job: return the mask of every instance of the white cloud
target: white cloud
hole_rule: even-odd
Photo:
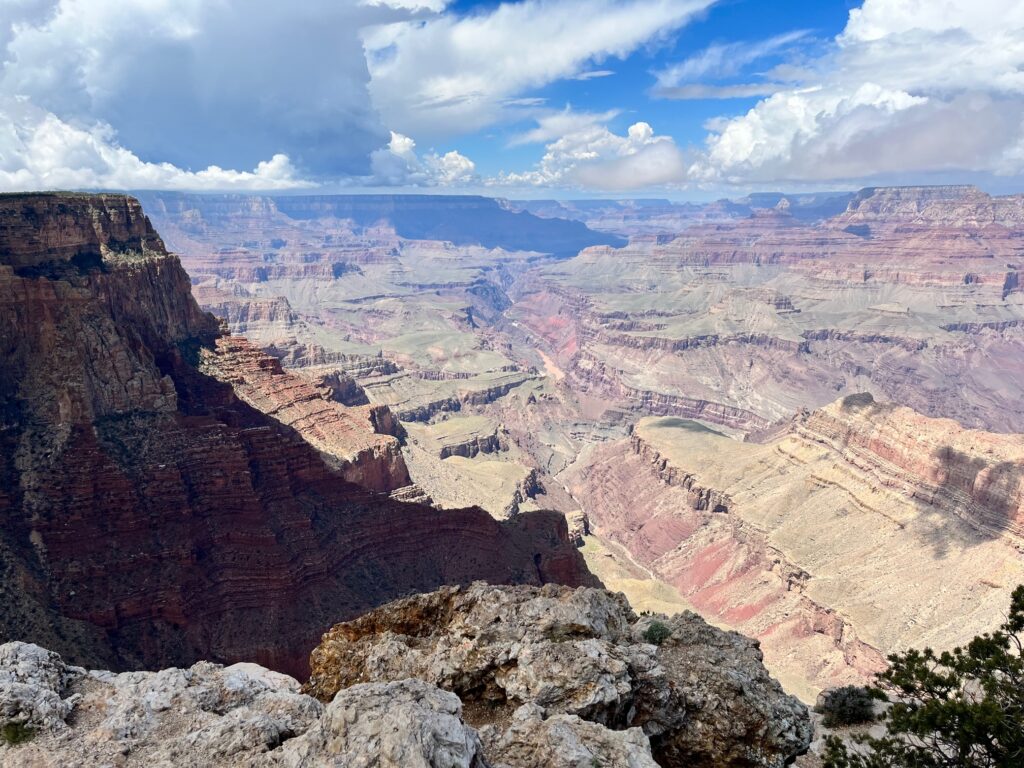
[[[476,179],[474,162],[457,151],[450,151],[442,155],[432,152],[421,158],[415,151],[415,141],[410,137],[391,131],[391,139],[387,147],[374,152],[371,157],[372,175],[352,180],[366,186],[448,186],[470,183]]]
[[[533,143],[546,143],[570,134],[578,134],[594,127],[604,125],[619,114],[618,109],[600,113],[576,112],[567,106],[562,112],[555,112],[536,118],[536,127],[514,137],[510,142],[510,146],[515,146]]]
[[[168,163],[147,163],[117,144],[113,129],[101,122],[85,128],[74,126],[23,99],[0,98],[0,190],[125,188],[146,189],[218,190],[223,189],[276,190],[313,186],[298,177],[287,156],[280,153],[260,163],[250,172],[227,170],[214,165],[196,172],[184,171]]]
[[[692,83],[710,77],[727,77],[737,74],[746,66],[770,55],[775,54],[803,38],[808,34],[806,30],[797,30],[752,43],[746,42],[713,45],[686,59],[655,73],[658,84],[657,95],[669,95],[665,92],[686,83]]]
[[[586,81],[611,76],[615,74],[614,70],[601,69],[599,70],[592,70],[581,72],[571,77],[570,79],[578,81]]]
[[[534,170],[521,173],[506,173],[488,181],[492,185],[566,187],[581,187],[598,190],[619,191],[640,189],[683,181],[686,176],[686,163],[683,155],[670,136],[657,136],[647,122],[638,122],[630,126],[625,136],[616,134],[592,119],[594,115],[585,115],[573,130],[547,145],[545,155]],[[564,114],[555,117],[564,120]]]
[[[370,152],[386,143],[388,134],[370,100],[369,75],[359,31],[366,26],[426,17],[444,5],[440,0],[396,0],[367,4],[354,0],[304,0],[301,4],[261,0],[0,0],[0,97],[22,97],[71,126],[102,124],[116,127],[119,142],[148,164],[171,163],[186,170],[218,165],[246,169],[273,155],[286,154],[304,173],[323,178],[368,173]]]
[[[785,88],[785,85],[771,82],[763,83],[746,83],[725,85],[691,84],[686,84],[669,88],[658,88],[654,93],[663,98],[682,100],[715,99],[747,98],[759,96],[767,96]]]
[[[845,29],[828,54],[790,73],[802,81],[765,99],[744,115],[715,123],[704,154],[689,170],[692,177],[713,182],[864,180],[872,178],[897,178],[934,172],[953,174],[1021,174],[1024,165],[1024,3],[1013,0],[869,0],[851,12]]]
[[[416,11],[425,11],[436,13],[443,11],[448,6],[448,0],[363,0],[363,5],[372,6],[383,6],[392,8]]]
[[[386,122],[400,131],[425,136],[445,136],[471,132],[508,116],[508,100],[559,79],[576,77],[592,70],[591,65],[613,58],[624,58],[640,46],[666,38],[712,4],[715,0],[528,0],[518,3],[503,3],[490,11],[458,17],[446,15],[424,21],[393,24],[368,31],[364,36],[372,78],[369,89]]]

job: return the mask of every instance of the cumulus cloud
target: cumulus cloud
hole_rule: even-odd
[[[0,98],[0,190],[106,188],[215,190],[224,189],[274,190],[300,188],[312,185],[298,178],[286,154],[278,154],[258,163],[253,171],[227,170],[215,165],[196,172],[184,171],[168,163],[146,163],[132,152],[118,145],[112,128],[99,122],[88,127],[76,127],[23,99]]]
[[[415,141],[409,137],[391,131],[391,139],[387,147],[374,152],[371,157],[372,175],[353,180],[367,186],[449,186],[470,183],[476,179],[475,164],[467,157],[454,150],[443,154],[431,152],[421,158],[415,150]]]
[[[126,150],[145,168],[179,168],[177,178],[206,179],[204,168],[256,168],[251,172],[222,171],[233,185],[267,176],[258,170],[267,159],[285,155],[307,177],[326,179],[370,172],[370,153],[387,143],[388,134],[370,100],[368,70],[359,33],[363,27],[430,15],[445,5],[439,0],[388,0],[363,4],[355,0],[310,0],[299,4],[257,0],[0,0],[0,98],[26,100],[71,130],[88,134],[93,145],[105,144],[103,156],[114,158]],[[36,145],[21,143],[15,148],[0,145],[6,164]],[[45,168],[45,159],[24,161]],[[113,181],[124,174],[104,175]]]
[[[312,0],[297,5],[268,0],[127,0],[56,0],[42,24],[21,26],[9,43],[0,87],[5,93],[24,95],[63,119],[90,117],[116,126],[122,142],[147,160],[162,159],[183,167],[205,166],[214,162],[248,168],[273,153],[287,153],[297,164],[320,175],[365,171],[369,152],[385,143],[388,136],[372,106],[367,88],[369,76],[359,37],[360,27],[407,17],[409,13],[391,8],[330,0]]]
[[[582,115],[576,126],[569,132],[547,145],[545,154],[535,170],[519,173],[504,173],[489,181],[491,185],[574,187],[611,191],[622,191],[640,189],[683,181],[686,176],[686,164],[683,153],[669,136],[656,135],[648,122],[637,122],[629,127],[626,135],[616,134],[594,119],[594,115]],[[563,114],[547,119],[564,122],[567,116]],[[537,130],[544,133],[545,127],[542,121]]]
[[[403,133],[425,136],[446,136],[473,131],[507,117],[510,99],[559,79],[582,76],[593,71],[592,65],[613,58],[624,58],[644,44],[666,38],[711,5],[715,0],[528,0],[518,3],[502,3],[492,10],[459,17],[447,14],[423,21],[386,25],[367,32],[364,38],[369,57],[371,92],[386,122]]]
[[[846,27],[827,54],[788,74],[801,82],[770,95],[744,115],[714,123],[703,156],[689,168],[691,177],[713,182],[814,181],[905,178],[907,174],[942,172],[949,174],[1021,174],[1024,166],[1024,4],[1011,0],[866,0],[862,7],[851,11]]]

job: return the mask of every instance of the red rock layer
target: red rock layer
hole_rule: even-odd
[[[678,589],[699,613],[759,640],[774,674],[793,690],[810,697],[816,689],[866,681],[884,667],[884,654],[862,641],[847,621],[829,606],[819,604],[803,592],[808,575],[772,546],[763,533],[730,512],[731,498],[715,489],[701,486],[694,476],[673,467],[651,446],[635,436],[629,441],[604,445],[595,452],[589,466],[567,478],[570,491],[585,502],[591,524],[598,533],[624,546],[635,560]]]
[[[40,642],[75,662],[106,668],[185,665],[197,659],[253,660],[296,675],[304,672],[309,651],[325,627],[402,594],[475,579],[504,582],[589,584],[595,582],[570,542],[562,515],[539,513],[500,524],[480,509],[445,511],[391,500],[347,482],[295,428],[246,404],[244,396],[282,402],[298,424],[318,403],[303,389],[260,389],[250,382],[276,373],[235,339],[220,342],[236,355],[242,394],[195,367],[199,359],[216,351],[217,322],[197,309],[179,261],[166,253],[135,200],[116,196],[45,195],[0,198],[0,442],[0,638]]]
[[[965,429],[954,420],[929,418],[909,408],[874,401],[870,395],[853,395],[831,405],[795,419],[792,428],[794,434],[831,448],[880,486],[898,489],[911,498],[921,500],[944,513],[960,517],[986,536],[1007,538],[1024,552],[1024,437]]]
[[[285,425],[294,429],[338,468],[346,479],[371,490],[387,492],[409,485],[411,481],[398,438],[377,429],[394,429],[395,420],[386,405],[347,407],[331,400],[331,388],[317,388],[311,381],[284,371],[279,360],[265,354],[242,337],[225,336],[216,340],[214,349],[204,355],[202,370],[220,380],[230,384],[241,399]]]

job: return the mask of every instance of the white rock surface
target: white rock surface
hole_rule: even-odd
[[[39,647],[17,642],[0,645],[0,768],[417,768],[672,768],[780,768],[811,742],[807,711],[766,674],[756,642],[709,626],[693,613],[661,618],[669,631],[660,646],[643,641],[652,618],[636,618],[622,596],[595,589],[496,587],[480,583],[402,599],[329,631],[314,655],[310,689],[328,704],[302,692],[296,680],[252,664],[219,665],[206,662],[154,672],[92,672],[65,665],[57,655]]]
[[[403,680],[398,682],[356,685],[340,692],[327,707],[323,716],[307,733],[285,745],[281,751],[280,764],[285,768],[305,768],[310,765],[334,768],[485,768],[479,734],[462,721],[462,704],[457,696],[418,680]]]

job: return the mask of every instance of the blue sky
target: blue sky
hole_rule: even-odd
[[[613,74],[588,80],[560,80],[529,92],[552,107],[563,108],[569,105],[578,110],[596,112],[621,111],[608,125],[621,134],[636,120],[645,120],[683,145],[701,145],[707,132],[702,125],[711,118],[744,113],[756,104],[759,98],[673,100],[653,97],[650,92],[656,81],[652,74],[716,44],[756,45],[760,41],[796,31],[808,31],[800,45],[768,55],[746,67],[745,71],[763,71],[785,60],[785,55],[821,47],[843,30],[852,3],[847,0],[823,0],[814,3],[803,0],[731,0],[714,5],[667,39],[640,48],[624,59],[611,58],[595,64],[592,71],[608,71]],[[525,128],[522,122],[482,131],[448,145],[444,149],[459,149],[478,159],[480,171],[491,174],[523,167],[536,160],[537,148],[530,146],[507,147],[501,152],[492,151],[495,143],[506,142]],[[449,6],[460,14],[494,8],[499,2],[466,0]],[[715,78],[715,82],[730,83],[742,82],[744,72]]]
[[[55,188],[481,192],[505,197],[660,196],[697,199],[768,189],[850,189],[868,184],[969,182],[997,192],[1024,190],[1024,4],[1016,0],[310,0],[295,4],[256,0],[0,0],[0,190]]]

